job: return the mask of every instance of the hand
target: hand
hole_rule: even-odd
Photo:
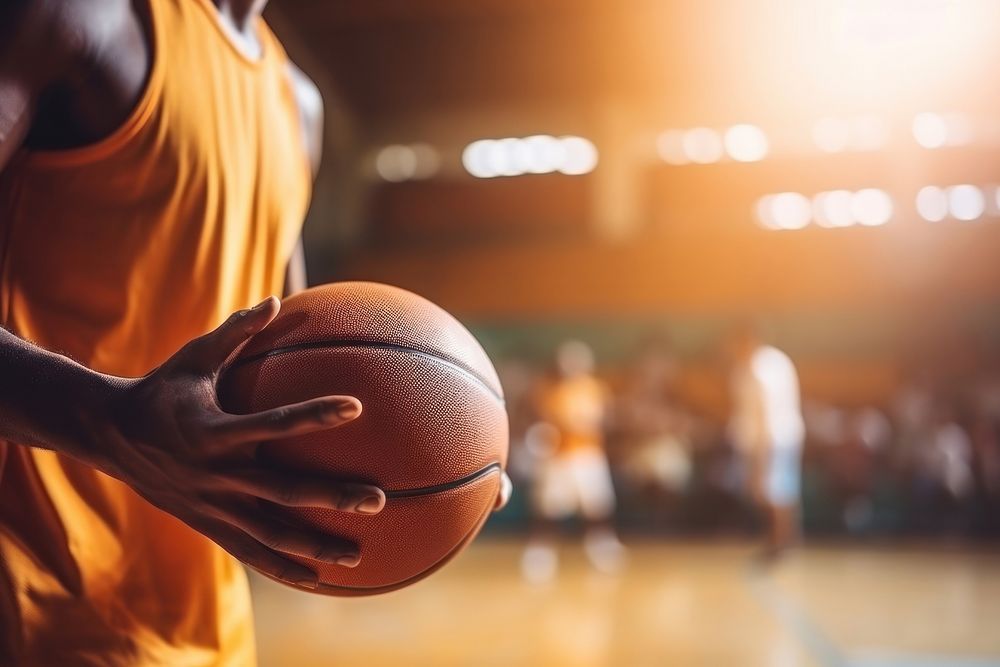
[[[502,471],[501,484],[494,506],[494,511],[498,511],[504,508],[507,504],[512,494],[513,486],[509,476],[506,471]]]
[[[253,454],[259,442],[337,427],[357,417],[363,408],[354,397],[328,396],[248,415],[234,415],[222,411],[216,396],[216,382],[222,365],[235,349],[270,323],[281,306],[273,296],[254,308],[235,313],[216,330],[190,342],[164,364],[145,377],[130,381],[112,407],[111,451],[99,467],[130,485],[148,501],[203,533],[240,560],[276,578],[308,587],[317,586],[317,573],[285,556],[290,554],[348,567],[357,566],[360,557],[357,545],[337,537],[290,526],[270,514],[263,500],[285,507],[312,507],[367,514],[379,513],[385,503],[385,494],[376,487],[286,474],[258,465]]]

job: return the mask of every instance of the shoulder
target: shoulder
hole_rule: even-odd
[[[74,66],[87,61],[88,57],[112,36],[123,23],[134,18],[131,0],[51,0],[44,2],[33,0],[1,0],[0,5],[0,57],[7,72],[11,71],[36,83],[44,84],[72,73]]]
[[[759,379],[765,380],[783,376],[793,376],[795,372],[794,365],[791,359],[786,353],[775,347],[768,345],[760,347],[754,354],[751,363],[754,375]]]
[[[297,103],[303,116],[316,123],[322,122],[323,113],[323,102],[321,94],[318,88],[312,80],[297,66],[289,60],[288,65],[288,71]]]
[[[306,145],[312,161],[314,174],[318,168],[323,142],[324,109],[322,96],[316,84],[299,68],[292,62],[288,61],[288,75],[298,108],[305,136]]]

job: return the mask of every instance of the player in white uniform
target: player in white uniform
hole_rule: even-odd
[[[540,421],[529,431],[528,439],[537,459],[532,502],[537,522],[532,537],[522,559],[522,568],[525,578],[537,584],[550,580],[556,573],[558,559],[554,543],[555,523],[574,516],[582,517],[586,527],[584,550],[592,565],[602,572],[615,573],[622,567],[625,552],[612,526],[615,496],[604,446],[604,429],[610,396],[608,389],[594,374],[594,357],[589,347],[579,341],[568,341],[557,350],[555,375],[538,390],[535,403]]]
[[[734,364],[731,380],[733,410],[730,425],[730,437],[746,462],[749,473],[749,491],[764,513],[767,525],[766,557],[776,557],[797,541],[799,534],[801,455],[805,433],[801,407],[799,382],[795,366],[787,354],[772,346],[764,344],[748,329],[738,333],[733,342]]]

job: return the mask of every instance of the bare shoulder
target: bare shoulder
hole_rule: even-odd
[[[288,72],[298,107],[304,133],[304,140],[312,162],[314,175],[318,169],[323,143],[323,129],[324,117],[322,96],[316,84],[299,68],[289,60],[288,67]]]
[[[30,0],[4,0],[0,5],[0,66],[8,77],[31,83],[38,83],[54,75],[60,68],[68,63],[76,45],[71,42],[79,37],[70,29],[72,9],[67,2],[37,2]]]
[[[42,2],[35,0],[0,0],[0,65],[5,75],[34,86],[44,86],[53,81],[72,74],[74,68],[85,62],[121,22],[132,16],[132,0],[49,0]]]
[[[35,0],[0,0],[0,44],[5,52],[16,49],[35,56],[50,56],[43,61],[76,56],[84,53],[121,19],[130,16],[133,3],[129,0],[49,0],[42,2]]]

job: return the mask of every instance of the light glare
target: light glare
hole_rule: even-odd
[[[718,132],[706,127],[698,127],[685,132],[683,139],[683,149],[686,156],[690,161],[700,164],[707,164],[717,162],[723,155],[723,142]]]
[[[779,229],[792,230],[802,229],[808,225],[812,214],[811,204],[808,198],[797,192],[783,192],[775,195],[771,198],[767,212],[774,227]]]
[[[912,129],[914,139],[922,148],[933,149],[967,144],[972,138],[972,131],[970,121],[966,115],[959,113],[940,114],[931,112],[923,112],[916,115],[913,120]]]
[[[528,154],[528,172],[535,174],[552,173],[565,159],[565,150],[562,142],[550,135],[534,135],[523,140]]]
[[[945,120],[941,115],[930,112],[924,112],[915,115],[912,125],[913,137],[922,148],[933,149],[942,147],[947,143],[948,129]]]
[[[975,220],[982,216],[985,211],[985,197],[982,191],[976,186],[967,184],[962,184],[948,188],[948,206],[952,217],[962,221],[970,221]]]
[[[684,146],[684,133],[679,130],[668,130],[658,135],[656,145],[658,154],[661,159],[668,164],[677,165],[683,165],[689,162]]]
[[[491,163],[492,145],[496,142],[488,140],[481,140],[470,143],[463,151],[462,160],[463,166],[469,174],[477,178],[491,178],[499,175]]]
[[[402,145],[390,145],[381,149],[376,156],[375,165],[376,172],[384,180],[390,182],[402,182],[413,178],[417,169],[417,157],[415,153],[410,147]]]
[[[586,139],[581,137],[568,136],[561,139],[564,155],[563,161],[557,170],[566,175],[581,175],[593,171],[598,161],[598,152],[593,143]]]
[[[837,228],[848,227],[856,222],[852,210],[853,194],[846,190],[835,190],[818,193],[813,200],[813,211],[816,222],[819,226],[830,228]]]
[[[878,226],[886,224],[891,218],[893,213],[893,202],[889,195],[883,190],[872,188],[867,188],[854,193],[851,200],[851,212],[853,216],[862,226]]]
[[[598,160],[598,151],[592,142],[582,137],[568,136],[558,138],[548,135],[534,135],[524,138],[485,139],[472,142],[463,150],[462,161],[465,170],[471,175],[478,178],[491,178],[499,176],[518,176],[526,174],[541,174],[559,172],[569,175],[580,175],[588,173],[596,167]]]
[[[759,127],[749,124],[738,124],[727,129],[724,138],[724,146],[730,157],[739,162],[754,162],[763,159],[768,153],[768,141],[766,135]]]
[[[916,199],[916,208],[919,215],[925,220],[932,222],[938,222],[944,220],[948,212],[948,197],[946,193],[942,188],[935,186],[924,186],[918,193]]]

